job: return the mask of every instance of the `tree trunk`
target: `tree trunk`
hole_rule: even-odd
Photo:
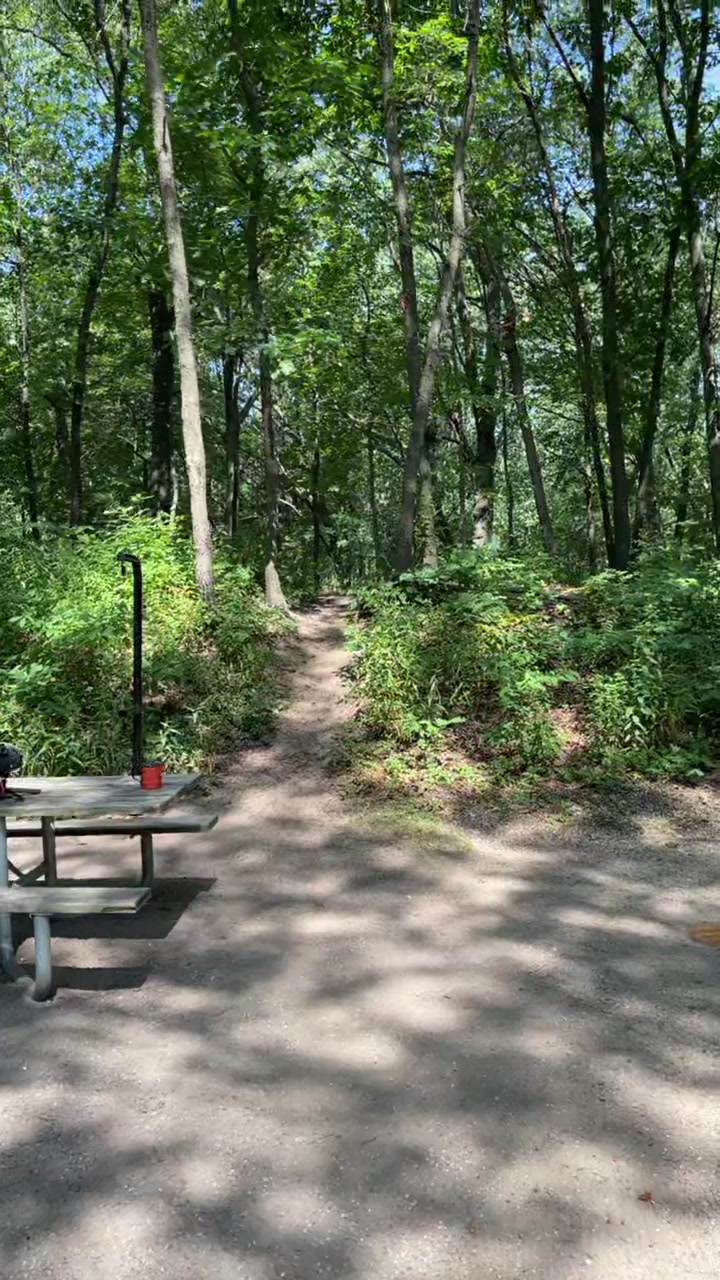
[[[625,452],[615,256],[613,240],[606,148],[605,23],[605,0],[587,0],[590,29],[591,85],[587,106],[587,114],[591,156],[595,235],[600,274],[602,323],[602,365],[611,477],[614,538],[614,567],[624,570],[628,566],[631,547],[631,528],[629,514],[629,490],[625,462]]]
[[[515,544],[514,509],[514,491],[509,464],[509,450],[504,373],[501,370],[502,384],[502,450],[506,505],[507,539],[508,549],[513,551]]]
[[[457,270],[462,257],[466,232],[465,211],[465,156],[476,105],[479,31],[479,0],[470,0],[467,26],[468,44],[466,79],[461,123],[455,141],[452,187],[452,232],[425,346],[416,394],[412,396],[415,373],[411,373],[411,354],[408,344],[408,307],[417,307],[416,291],[403,299],[406,322],[406,351],[412,403],[412,423],[404,460],[402,494],[395,563],[398,573],[412,566],[415,521],[422,467],[427,481],[427,466],[424,461],[425,441],[433,400],[436,375],[441,356],[441,344]],[[383,88],[386,146],[394,194],[403,272],[403,243],[412,243],[397,122],[397,111],[394,93],[394,59],[392,35],[392,14],[390,0],[381,0],[381,50],[383,66]]]
[[[377,501],[377,490],[375,452],[372,424],[368,424],[366,440],[368,463],[368,496],[370,508],[374,558],[376,575],[381,574],[382,556],[379,515]]]
[[[490,254],[486,245],[484,253],[488,259],[489,271],[495,278],[500,292],[504,312],[501,325],[502,343],[508,366],[511,388],[525,451],[539,525],[545,550],[552,555],[558,553],[543,481],[541,464],[528,411],[524,385],[524,366],[517,338],[517,310],[510,284],[499,257]]]
[[[320,565],[322,541],[322,526],[320,489],[321,457],[319,445],[317,443],[314,450],[311,472],[311,505],[313,525],[313,579],[315,595],[318,595],[320,587]]]
[[[113,54],[106,31],[104,0],[94,0],[95,34],[102,47],[112,83],[113,135],[110,157],[105,183],[105,190],[98,243],[88,273],[77,334],[72,383],[69,458],[69,500],[71,525],[79,525],[83,518],[83,485],[82,438],[90,342],[93,319],[110,248],[111,232],[118,201],[120,164],[125,126],[127,122],[125,100],[131,20],[130,0],[122,0],[120,7],[121,25],[117,61]]]
[[[546,184],[548,203],[561,265],[561,278],[570,302],[573,316],[573,333],[579,381],[582,397],[585,443],[586,451],[591,461],[600,504],[608,563],[614,564],[614,534],[601,451],[590,322],[583,300],[576,266],[571,233],[558,193],[554,170],[546,143],[539,109],[530,89],[524,79],[512,45],[509,26],[508,2],[503,0],[504,43],[507,61],[511,76],[521,96],[531,123]],[[594,542],[594,514],[591,476],[588,490],[586,470],[586,506],[589,548]]]
[[[434,487],[435,452],[436,436],[432,423],[429,423],[425,434],[419,472],[419,485],[416,518],[417,532],[417,542],[420,562],[423,567],[437,567],[439,560],[439,552]]]
[[[172,465],[174,444],[172,415],[174,392],[174,355],[172,338],[173,314],[163,290],[151,289],[148,294],[148,308],[150,321],[152,345],[152,435],[150,489],[153,496],[156,512],[169,513],[172,501]]]
[[[237,535],[239,496],[239,449],[240,429],[239,412],[237,396],[237,352],[225,352],[223,359],[223,384],[224,402],[226,487],[225,494],[225,526],[228,536],[232,541]]]
[[[21,363],[20,430],[24,477],[25,501],[32,537],[40,542],[38,488],[34,457],[30,403],[30,330],[27,269],[22,222],[21,193],[17,191],[17,221],[16,240],[19,295],[19,328]]]
[[[702,373],[698,364],[693,370],[690,388],[690,402],[687,417],[685,422],[681,447],[681,460],[677,502],[675,512],[675,522],[674,537],[679,546],[683,542],[688,517],[693,441],[697,427],[699,405],[702,398]]]
[[[467,500],[467,451],[465,441],[461,433],[458,437],[458,457],[457,461],[458,477],[458,538],[459,546],[464,549],[468,545],[469,539],[468,535]],[[458,418],[462,419],[462,408],[457,411]]]
[[[459,266],[456,284],[456,303],[463,343],[463,363],[471,404],[475,429],[473,521],[472,546],[477,547],[487,546],[493,535],[495,471],[497,453],[496,434],[496,399],[498,375],[500,364],[500,295],[496,280],[492,277],[484,279],[486,302],[486,324],[485,351],[482,380],[480,378],[474,332],[465,293],[464,273]]]
[[[592,468],[591,461],[586,456],[583,460],[583,471],[585,510],[585,521],[588,567],[590,573],[594,574],[597,570],[597,538]]]
[[[698,330],[700,365],[702,373],[712,505],[712,523],[716,552],[720,555],[720,399],[717,386],[718,370],[712,337],[711,306],[699,205],[686,209],[692,282]]]
[[[657,51],[653,52],[631,18],[626,19],[654,66],[660,110],[672,158],[680,199],[680,221],[687,240],[693,296],[695,307],[705,410],[712,506],[712,522],[716,552],[720,554],[720,396],[718,392],[718,372],[712,336],[711,292],[708,286],[700,199],[696,185],[702,154],[703,131],[700,110],[711,37],[714,28],[711,0],[700,0],[696,29],[690,36],[683,13],[674,0],[657,0]],[[682,87],[679,99],[685,107],[685,135],[682,143],[677,129],[672,92],[667,79],[669,40],[668,9],[670,14],[672,30],[677,40]]]
[[[395,75],[392,7],[391,0],[379,0],[380,18],[380,46],[382,65],[383,114],[385,139],[398,234],[398,251],[402,288],[401,304],[404,320],[405,355],[411,414],[414,413],[419,392],[422,367],[413,238],[406,180],[400,141],[397,105],[395,97]]]
[[[192,311],[185,248],[177,195],[171,139],[158,45],[155,0],[141,0],[144,43],[145,76],[151,109],[153,133],[173,290],[176,337],[180,370],[182,430],[189,489],[192,528],[195,553],[196,582],[201,596],[211,604],[214,598],[214,572],[212,536],[207,503],[206,457],[202,426],[197,368],[192,328]]]
[[[650,390],[638,461],[638,488],[635,533],[637,539],[643,529],[659,532],[659,516],[655,491],[654,472],[654,450],[661,408],[664,367],[672,313],[674,282],[680,239],[680,227],[674,226],[669,237],[658,330],[655,346]]]
[[[260,222],[265,189],[265,172],[262,148],[264,129],[263,107],[259,90],[247,72],[244,60],[237,0],[228,0],[231,37],[240,88],[244,98],[252,143],[250,150],[247,179],[249,207],[245,223],[248,293],[259,345],[259,372],[266,494],[266,546],[265,591],[267,605],[276,608],[287,609],[277,566],[280,544],[280,475],[273,407],[273,386],[270,350],[270,334],[260,271]]]

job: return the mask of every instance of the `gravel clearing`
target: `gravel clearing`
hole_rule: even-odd
[[[688,939],[692,925],[720,920],[717,805],[703,793],[670,788],[608,798],[558,819],[479,817],[474,830],[431,850],[389,834],[338,795],[330,768],[349,715],[338,672],[345,661],[341,605],[331,602],[301,617],[291,702],[272,746],[244,753],[227,779],[221,823],[207,836],[158,839],[159,890],[152,905],[133,919],[69,921],[56,927],[60,993],[49,1007],[27,1005],[11,985],[0,988],[0,1272],[4,1280],[129,1280],[167,1276],[177,1280],[513,1280],[518,1279],[717,1280],[720,1256],[719,951]],[[91,856],[82,842],[67,857],[88,866]]]

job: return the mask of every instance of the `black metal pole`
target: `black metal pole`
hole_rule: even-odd
[[[142,567],[140,558],[133,554],[124,552],[118,555],[124,577],[129,563],[132,567],[133,575],[133,726],[131,775],[139,778],[143,762],[143,668],[142,657],[143,635],[143,598]]]

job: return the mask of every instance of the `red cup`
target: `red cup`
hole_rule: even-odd
[[[163,784],[163,776],[165,772],[165,765],[161,763],[155,763],[155,764],[143,766],[141,770],[141,789],[150,790],[162,789]]]

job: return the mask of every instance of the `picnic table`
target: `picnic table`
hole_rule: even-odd
[[[35,982],[31,993],[36,1000],[45,999],[53,992],[50,921],[52,915],[137,911],[151,895],[153,875],[153,835],[160,832],[208,831],[217,821],[217,815],[206,814],[153,817],[198,785],[199,774],[166,775],[161,790],[142,790],[138,781],[130,776],[41,778],[24,777],[16,783],[23,799],[8,798],[0,802],[0,961],[6,973],[15,980],[23,973],[16,961],[12,935],[12,914],[32,915],[35,940]],[[139,878],[132,883],[109,879],[103,882],[58,878],[57,837],[119,834],[141,837]],[[20,871],[8,857],[8,841],[14,837],[41,838],[43,860],[29,871]],[[8,827],[8,819],[21,819]],[[26,819],[40,819],[28,825]]]

